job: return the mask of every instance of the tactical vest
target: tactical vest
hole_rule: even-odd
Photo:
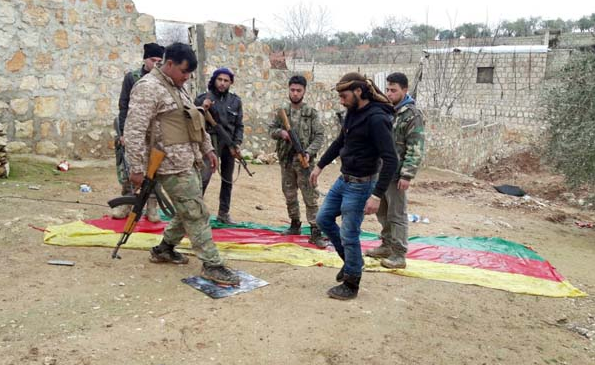
[[[191,104],[185,106],[180,96],[178,90],[167,81],[162,73],[155,67],[150,73],[158,78],[168,91],[177,104],[178,108],[168,112],[163,113],[159,116],[161,127],[163,142],[164,146],[194,142],[202,142],[205,138],[205,122],[204,117],[195,106]]]

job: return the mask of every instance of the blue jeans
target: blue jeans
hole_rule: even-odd
[[[340,176],[333,185],[327,195],[317,215],[317,225],[328,237],[334,246],[337,252],[344,262],[344,273],[353,276],[361,276],[363,263],[360,241],[361,225],[364,218],[364,208],[367,200],[370,196],[375,186],[376,181],[372,181],[360,183],[346,182]],[[342,218],[342,223],[340,228],[336,223],[336,219],[340,214]]]

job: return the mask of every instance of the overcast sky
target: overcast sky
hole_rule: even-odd
[[[545,19],[558,18],[575,20],[581,17],[595,12],[595,1],[583,0],[567,0],[560,2],[549,0],[542,1],[504,0],[487,1],[483,0],[415,0],[401,1],[375,0],[369,1],[319,0],[315,2],[303,1],[304,4],[313,4],[325,6],[330,10],[332,23],[334,31],[352,31],[356,32],[369,31],[371,24],[382,25],[385,16],[407,17],[415,23],[428,24],[441,28],[453,28],[465,22],[496,24],[502,20],[514,20],[521,17],[541,17]],[[300,2],[291,0],[287,1],[228,0],[214,1],[179,0],[133,0],[139,12],[150,14],[157,19],[172,20],[194,23],[202,23],[209,20],[251,26],[252,18],[256,18],[256,27],[262,30],[261,36],[274,36],[279,34],[281,28],[277,18],[283,15],[288,7]]]

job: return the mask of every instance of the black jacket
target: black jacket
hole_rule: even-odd
[[[132,88],[136,82],[141,78],[149,72],[145,70],[144,64],[140,69],[133,71],[127,73],[124,78],[119,99],[119,103],[118,126],[120,131],[120,135],[123,135],[125,120],[127,116],[128,108],[130,99],[130,95]]]
[[[228,132],[233,142],[237,144],[241,144],[243,140],[244,125],[243,124],[243,114],[241,98],[235,94],[230,92],[221,93],[209,91],[200,95],[195,99],[195,105],[200,107],[207,96],[214,102],[211,106],[209,110],[215,121],[223,126]],[[214,129],[207,122],[207,132],[211,134],[215,133]]]
[[[342,164],[341,169],[342,173],[359,177],[369,176],[377,173],[380,167],[379,177],[373,195],[381,198],[385,192],[397,169],[399,160],[395,150],[395,144],[392,136],[391,129],[394,110],[391,105],[375,102],[371,102],[362,108],[355,111],[349,111],[346,115],[339,135],[333,142],[321,158],[317,166],[322,169],[340,155]]]

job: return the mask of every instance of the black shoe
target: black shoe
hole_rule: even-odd
[[[343,283],[328,290],[327,294],[332,298],[340,300],[347,300],[356,298],[359,290],[359,284],[362,276],[356,277],[345,274],[343,274],[344,279]]]
[[[163,241],[158,246],[154,246],[151,250],[149,260],[154,263],[165,263],[182,264],[186,264],[190,261],[186,256],[175,250],[173,245],[169,245]]]
[[[301,233],[301,221],[292,219],[290,227],[286,230],[281,233],[283,235],[300,235]]]
[[[315,225],[311,225],[311,234],[308,242],[312,244],[315,244],[318,248],[322,249],[327,247],[327,242],[323,239],[322,234],[319,228]]]
[[[240,280],[239,276],[226,267],[222,265],[216,266],[204,265],[203,263],[203,267],[200,275],[202,278],[210,280],[218,284],[227,285],[237,286],[240,284]]]
[[[231,217],[229,213],[219,213],[217,217],[217,221],[224,224],[232,225],[236,225],[237,223]]]

